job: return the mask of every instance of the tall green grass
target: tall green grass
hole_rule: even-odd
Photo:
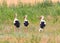
[[[0,5],[0,22],[4,22],[6,20],[12,20],[12,22],[14,18],[14,14],[17,13],[18,15],[19,20],[22,22],[23,20],[24,15],[28,15],[28,17],[29,21],[35,23],[33,22],[38,22],[38,17],[41,15],[46,15],[44,16],[49,15],[53,15],[53,17],[59,15],[60,15],[60,3],[55,4],[46,2],[40,4],[39,3],[35,5],[31,6],[32,5],[24,5],[20,4],[20,5],[15,7],[15,6],[6,7],[8,6],[5,4],[4,3],[1,7]]]
[[[60,3],[56,3],[54,4],[51,2],[52,3],[46,2],[42,3],[38,3],[32,6],[30,4],[26,5],[21,4],[21,3],[17,6],[11,5],[13,6],[7,7],[6,3],[3,3],[2,7],[1,5],[0,8],[0,26],[1,24],[0,28],[3,29],[4,25],[10,25],[8,26],[13,25],[13,22],[15,13],[19,14],[18,15],[18,18],[21,24],[24,22],[24,16],[27,15],[28,15],[28,19],[31,24],[35,24],[38,25],[40,21],[39,18],[41,15],[44,15],[46,20],[48,23],[47,18],[48,20],[47,16],[50,15],[51,15],[53,19],[52,20],[48,21],[51,23],[55,23],[60,19],[56,16],[60,16]],[[49,21],[53,21],[51,22]]]
[[[60,17],[60,3],[53,4],[53,3],[48,3],[48,2],[41,3],[41,4],[39,3],[37,4],[32,6],[29,3],[28,5],[19,4],[18,6],[14,6],[13,4],[12,6],[9,7],[7,7],[7,5],[4,2],[2,6],[0,6],[0,30],[3,30],[1,32],[2,35],[4,33],[5,36],[5,32],[6,34],[10,34],[7,32],[6,31],[9,31],[8,29],[11,29],[10,33],[11,35],[15,36],[16,39],[18,37],[18,40],[19,38],[26,38],[27,37],[27,39],[29,39],[29,40],[26,40],[26,42],[25,43],[29,43],[30,42],[30,43],[39,43],[41,39],[42,36],[43,36],[43,33],[44,35],[47,35],[49,36],[52,35],[52,36],[55,36],[55,31],[58,32],[56,34],[58,33],[59,34],[60,33],[59,31],[60,31],[60,29],[58,28],[59,30],[57,31],[55,30],[55,28],[53,28],[55,25],[53,23],[57,23],[57,21],[60,21],[60,19],[58,18],[58,15]],[[28,19],[30,23],[30,25],[27,30],[28,31],[28,33],[25,32],[25,27],[23,27],[23,24],[22,27],[21,27],[22,29],[20,29],[20,32],[15,32],[15,33],[13,32],[14,30],[13,30],[13,20],[14,20],[14,16],[16,12],[18,14],[18,18],[21,24],[24,22],[24,17],[25,15],[28,15]],[[40,22],[39,18],[41,15],[44,15],[47,22],[47,27],[46,27],[46,30],[44,32],[40,33],[38,32],[39,27],[38,26],[39,26],[39,22]],[[51,15],[51,16],[53,19],[52,19],[49,21],[49,20],[47,20],[48,18],[47,17],[48,15]],[[53,43],[55,41],[53,40],[53,42],[52,42],[52,40],[50,39],[49,43]],[[3,43],[6,42],[6,43],[10,43],[8,41],[0,42]],[[12,30],[11,27],[12,27]],[[35,25],[35,24],[37,24]],[[59,22],[60,23],[60,22]],[[58,26],[57,26],[58,27]],[[52,29],[51,28],[52,28]],[[6,29],[6,30],[5,30]],[[4,30],[5,30],[5,31]],[[18,33],[18,34],[17,34]],[[29,38],[30,38],[30,39]],[[53,38],[54,39],[54,38]]]

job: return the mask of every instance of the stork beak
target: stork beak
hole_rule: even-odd
[[[40,19],[42,18],[41,16]]]
[[[24,17],[25,19],[25,16]]]

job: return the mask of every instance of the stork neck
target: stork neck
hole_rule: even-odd
[[[27,21],[27,19],[26,17],[24,21]]]

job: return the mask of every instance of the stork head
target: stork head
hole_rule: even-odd
[[[15,18],[17,18],[17,13],[15,13]]]
[[[44,18],[44,16],[42,16],[39,18],[43,20]]]
[[[24,18],[27,18],[27,15],[25,15]]]

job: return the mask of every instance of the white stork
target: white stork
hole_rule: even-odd
[[[40,22],[40,27],[39,31],[43,31],[43,30],[46,25],[46,21],[44,20],[44,16],[41,16],[40,19],[41,19]]]
[[[27,19],[27,15],[25,15],[24,20],[24,25],[26,28],[29,24],[28,20]]]
[[[20,27],[20,23],[18,19],[17,18],[17,12],[15,15],[14,22],[13,22],[15,27],[18,28]]]

